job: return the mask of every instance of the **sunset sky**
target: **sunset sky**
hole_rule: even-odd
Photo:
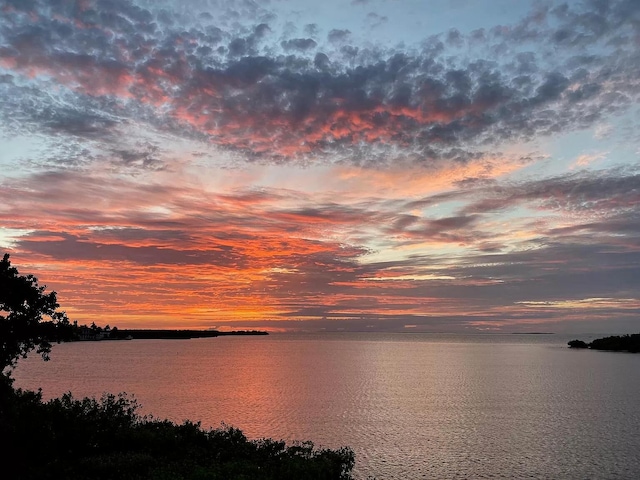
[[[8,252],[21,273],[33,273],[52,290],[73,321],[121,327],[461,332],[640,332],[640,2],[636,0],[539,1],[489,0],[181,0],[0,0],[0,252]]]

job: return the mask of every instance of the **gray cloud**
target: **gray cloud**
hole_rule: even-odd
[[[284,50],[295,50],[304,51],[308,50],[313,49],[318,45],[313,39],[307,38],[297,38],[286,40],[281,42],[281,45]]]
[[[463,208],[464,213],[482,213],[511,208],[521,203],[536,204],[541,208],[553,210],[558,209],[578,213],[605,213],[610,215],[631,210],[636,211],[640,202],[640,174],[624,171],[612,170],[608,171],[582,172],[544,179],[511,186],[494,186],[483,190],[481,199]]]
[[[115,148],[111,150],[113,164],[119,167],[158,171],[166,168],[165,162],[161,158],[159,146],[147,143],[139,145],[133,149]]]
[[[639,94],[636,79],[640,56],[634,44],[640,10],[636,1],[588,2],[582,7],[539,8],[518,25],[465,35],[453,30],[445,34],[445,43],[437,39],[426,40],[420,51],[403,52],[386,48],[342,45],[349,31],[332,29],[326,39],[339,46],[314,54],[320,47],[313,38],[285,38],[276,45],[270,43],[271,26],[261,21],[267,14],[255,5],[247,15],[257,20],[254,26],[231,28],[226,19],[181,12],[173,16],[165,10],[151,11],[126,0],[98,3],[85,10],[66,2],[29,2],[12,5],[0,23],[0,57],[9,68],[1,86],[11,100],[0,107],[3,119],[19,114],[12,122],[30,122],[74,136],[97,137],[111,133],[117,118],[151,123],[157,128],[195,136],[254,159],[283,159],[310,156],[343,156],[351,161],[392,161],[398,150],[421,161],[442,159],[466,161],[481,146],[585,128],[628,106]],[[532,53],[512,52],[510,45],[536,42],[539,46],[552,41],[561,49],[560,55],[541,57]],[[476,48],[485,55],[469,60],[443,54],[469,39],[486,42]],[[65,105],[52,103],[47,77],[68,91]],[[307,35],[317,35],[317,27],[307,24]],[[491,49],[505,53],[492,59]],[[36,19],[24,12],[40,12]]]
[[[346,41],[350,37],[351,33],[348,29],[332,29],[327,36],[328,41],[334,43],[338,43]]]
[[[242,258],[236,253],[227,248],[211,249],[205,253],[194,250],[179,250],[154,246],[128,246],[123,244],[101,243],[95,239],[80,238],[69,234],[57,233],[63,239],[42,241],[29,238],[37,235],[41,232],[35,233],[22,238],[19,245],[22,250],[31,254],[50,256],[63,261],[68,260],[85,261],[130,261],[143,265],[170,264],[168,265],[201,264],[215,265],[230,268],[239,268],[243,266]]]

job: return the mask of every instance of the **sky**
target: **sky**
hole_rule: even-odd
[[[327,331],[632,333],[640,331],[640,4],[637,0],[586,1],[440,0],[0,0],[0,251],[10,253],[12,264],[58,293],[58,301],[73,321],[130,328],[195,328]]]

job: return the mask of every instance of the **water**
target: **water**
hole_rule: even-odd
[[[443,478],[583,478],[629,479],[640,478],[640,355],[566,349],[567,337],[555,335],[499,335],[343,334],[281,335],[262,337],[223,337],[193,340],[147,340],[71,343],[54,346],[51,362],[44,363],[35,355],[21,362],[15,372],[16,386],[35,389],[41,386],[46,399],[71,391],[77,396],[98,396],[105,392],[133,392],[146,413],[180,422],[186,419],[202,422],[203,426],[219,427],[221,422],[241,428],[249,438],[269,437],[290,440],[312,440],[316,444],[332,448],[348,445],[356,451],[355,477],[384,479]]]

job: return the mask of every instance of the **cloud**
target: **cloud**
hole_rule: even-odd
[[[607,157],[607,152],[591,154],[584,154],[579,156],[573,163],[569,169],[583,168],[593,164],[595,162],[601,161]]]
[[[607,311],[625,319],[638,312],[633,303],[640,283],[639,222],[636,177],[625,178],[619,169],[588,174],[584,172],[516,184],[478,183],[464,190],[450,190],[416,199],[353,196],[324,202],[295,190],[245,189],[214,193],[176,180],[170,185],[96,172],[56,171],[5,181],[0,192],[0,223],[17,233],[11,243],[19,258],[27,256],[75,308],[82,319],[105,302],[121,307],[134,317],[182,314],[201,326],[211,315],[210,304],[218,299],[217,322],[238,320],[238,311],[247,325],[270,318],[305,322],[302,328],[399,330],[409,323],[425,330],[495,328],[576,319],[573,304],[580,305],[582,318],[595,318]],[[489,197],[503,208],[543,208],[551,212],[575,212],[564,225],[521,215],[504,224],[489,208],[478,208]],[[430,208],[449,204],[459,213],[443,216]],[[396,251],[390,258],[381,259],[375,245],[385,245],[383,252]],[[590,298],[608,298],[607,307],[601,302],[585,302]],[[584,201],[593,202],[593,208],[583,210]],[[431,248],[411,248],[427,242]],[[532,231],[523,237],[523,227]],[[618,299],[632,299],[618,305]]]
[[[148,170],[161,170],[167,167],[160,157],[160,147],[148,143],[139,145],[134,149],[113,148],[111,152],[113,156],[113,164],[124,169],[134,168]]]
[[[382,16],[374,12],[369,12],[366,17],[366,21],[370,28],[374,29],[388,22],[388,16]]]
[[[595,126],[594,137],[599,140],[605,139],[609,137],[612,133],[613,129],[612,125],[608,124],[600,124]]]
[[[407,324],[419,330],[501,328],[616,316],[626,322],[638,313],[640,177],[635,167],[593,170],[607,146],[575,154],[575,169],[563,174],[549,157],[550,172],[541,177],[529,176],[543,155],[529,142],[593,127],[598,138],[610,141],[617,115],[638,100],[638,3],[627,1],[538,6],[522,22],[473,31],[446,29],[416,45],[384,45],[365,42],[339,25],[290,24],[255,2],[222,2],[214,13],[204,1],[172,6],[128,1],[52,2],[3,2],[0,26],[0,126],[5,137],[30,140],[12,153],[0,185],[0,221],[17,264],[24,262],[66,296],[80,318],[92,318],[109,303],[132,322],[177,316],[198,324],[240,321],[260,327],[275,318],[294,328],[302,319],[306,328],[404,330]],[[371,27],[386,20],[372,11],[364,21]]]
[[[281,45],[284,50],[296,50],[303,51],[313,49],[318,45],[313,39],[307,38],[297,38],[295,39],[291,39],[281,42]]]
[[[469,205],[462,210],[466,213],[489,212],[514,207],[520,203],[526,203],[542,209],[555,210],[562,210],[576,214],[605,214],[620,213],[636,209],[640,198],[640,175],[632,172],[613,170],[582,172],[537,180],[511,187],[488,189],[483,199]]]
[[[343,44],[350,34],[346,29],[329,30],[326,49],[313,38],[288,37],[273,44],[270,25],[264,22],[238,27],[210,16],[182,13],[169,22],[166,10],[145,9],[125,0],[118,2],[90,2],[80,9],[64,3],[35,2],[6,6],[2,21],[0,63],[11,78],[3,84],[13,100],[1,108],[3,119],[19,112],[18,122],[31,122],[74,135],[99,137],[113,129],[115,122],[151,122],[155,127],[196,136],[219,147],[265,161],[339,157],[354,163],[383,158],[390,163],[401,152],[423,162],[441,158],[455,159],[455,149],[478,150],[481,146],[575,130],[600,122],[638,98],[635,76],[640,61],[633,39],[638,30],[634,20],[640,13],[634,2],[617,2],[607,7],[588,1],[584,7],[540,8],[518,25],[493,29],[476,51],[485,55],[468,60],[445,49],[460,46],[468,37],[454,29],[445,34],[446,48],[437,40],[425,43],[422,50],[400,50],[381,46],[364,48]],[[512,43],[554,42],[564,53],[548,57],[511,50]],[[51,101],[51,82],[66,94],[64,102]],[[265,12],[253,10],[242,18],[263,18]],[[309,36],[317,34],[317,27],[307,26]]]
[[[348,29],[332,29],[327,36],[328,41],[334,43],[340,43],[346,41],[350,37],[351,33]]]

